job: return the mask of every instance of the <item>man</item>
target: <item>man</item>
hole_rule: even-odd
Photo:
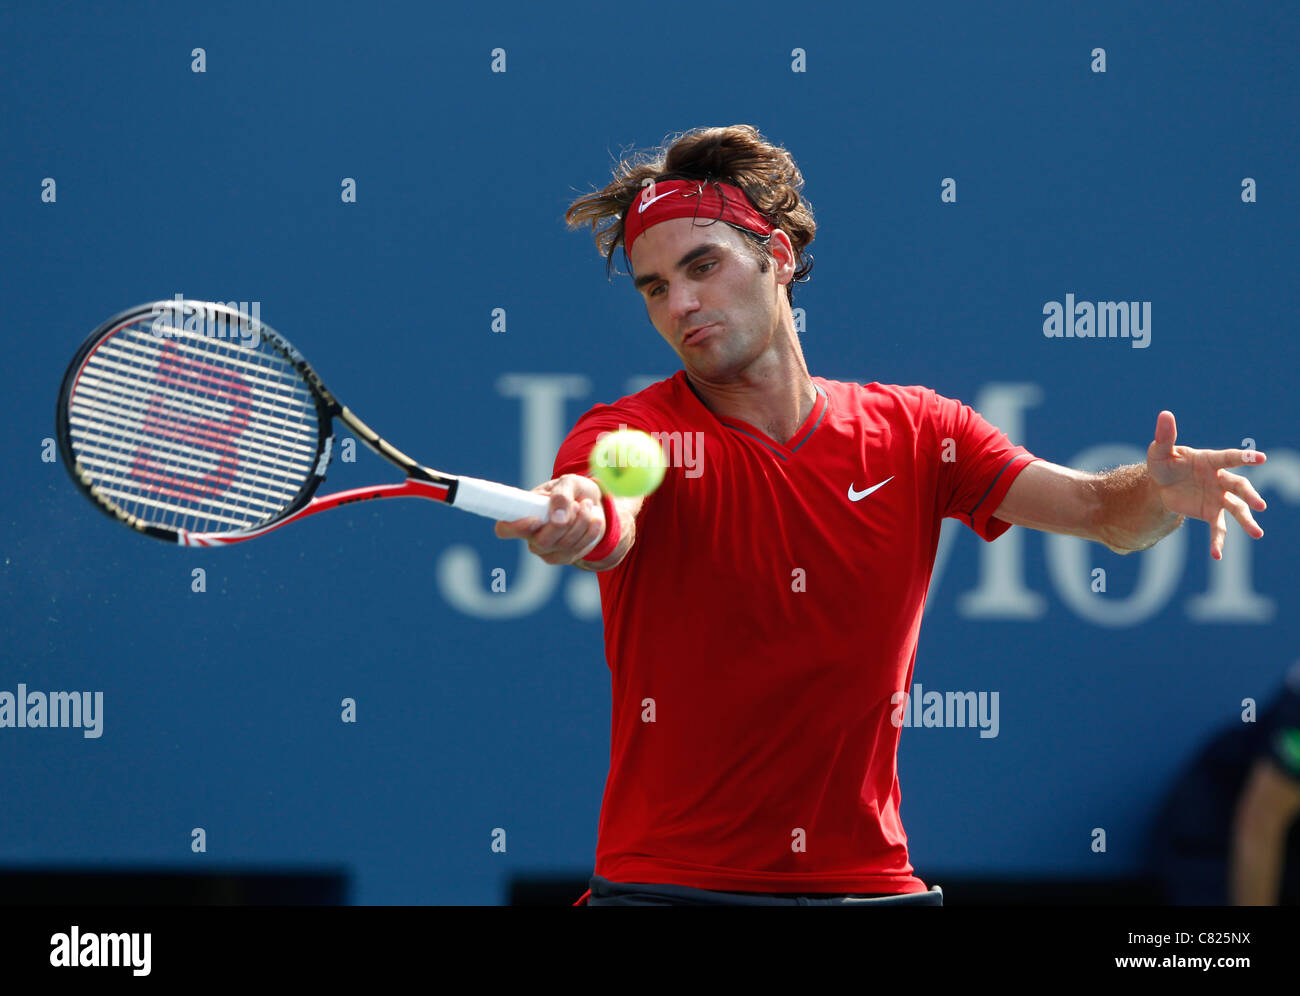
[[[598,405],[579,420],[558,452],[553,479],[533,489],[551,496],[550,519],[497,523],[497,536],[523,539],[542,560],[598,572],[613,693],[611,761],[600,822],[591,904],[869,904],[884,896],[913,902],[927,887],[913,874],[899,813],[893,693],[910,688],[922,612],[943,517],[953,515],[990,542],[1014,523],[1093,539],[1119,551],[1145,550],[1190,515],[1210,522],[1212,555],[1220,558],[1228,512],[1252,537],[1263,535],[1249,511],[1266,507],[1249,482],[1225,469],[1265,455],[1176,447],[1174,415],[1161,411],[1146,464],[1093,475],[1050,464],[1013,445],[969,407],[922,387],[843,383],[809,375],[794,327],[792,284],[811,270],[804,252],[816,229],[790,154],[744,125],[688,132],[647,162],[621,164],[613,182],[570,207],[569,222],[612,223],[596,236],[598,245],[624,247],[650,321],[682,361],[678,374],[612,405]],[[610,499],[586,475],[588,454],[601,434],[624,426],[704,446],[697,464],[672,453],[663,485],[646,498]]]
[[[1291,666],[1278,693],[1254,715],[1245,715],[1215,732],[1180,773],[1161,804],[1153,827],[1151,863],[1163,886],[1167,903],[1175,905],[1218,905],[1263,906],[1300,904],[1300,661]]]

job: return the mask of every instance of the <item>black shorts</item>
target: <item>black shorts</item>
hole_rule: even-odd
[[[594,906],[943,906],[942,889],[936,884],[927,892],[892,894],[776,894],[711,891],[669,884],[623,883],[612,882],[600,876],[593,876],[590,881],[590,895],[587,905]]]

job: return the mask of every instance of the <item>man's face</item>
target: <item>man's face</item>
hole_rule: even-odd
[[[777,265],[769,260],[766,274],[738,231],[723,222],[701,224],[692,218],[677,218],[656,224],[637,237],[630,257],[638,291],[642,296],[651,322],[679,356],[687,370],[706,381],[728,381],[742,372],[771,346],[779,325],[779,304],[786,267],[779,264],[780,250],[775,233],[772,244],[778,255]]]

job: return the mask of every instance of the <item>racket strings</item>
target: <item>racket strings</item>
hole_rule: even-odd
[[[143,522],[191,532],[221,532],[254,527],[276,516],[296,499],[317,464],[319,428],[315,398],[292,362],[264,339],[255,344],[170,327],[155,335],[151,314],[119,328],[98,343],[83,366],[69,402],[68,421],[72,448],[94,492]]]

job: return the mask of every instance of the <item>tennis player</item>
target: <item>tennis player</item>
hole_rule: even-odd
[[[1212,557],[1221,558],[1228,513],[1255,539],[1263,534],[1250,513],[1266,505],[1248,481],[1226,469],[1266,459],[1262,453],[1177,447],[1173,413],[1161,411],[1145,463],[1091,474],[1052,464],[1017,446],[968,406],[925,387],[842,382],[809,375],[792,317],[793,284],[808,278],[815,225],[793,157],[746,125],[689,131],[655,152],[620,162],[610,184],[573,202],[565,217],[572,228],[590,223],[608,268],[622,245],[651,323],[682,362],[677,374],[610,405],[598,404],[579,419],[558,451],[551,480],[533,490],[552,496],[549,519],[497,523],[497,536],[522,539],[544,562],[599,572],[607,663],[612,673],[611,761],[601,812],[590,905],[863,905],[943,902],[913,871],[900,817],[894,694],[911,688],[921,619],[943,518],[953,516],[990,542],[1016,524],[1088,538],[1121,552],[1147,549],[1190,516],[1209,522]],[[587,476],[588,456],[601,434],[627,426],[667,439],[671,466],[660,488],[644,499],[611,499]],[[672,444],[689,436],[704,444],[698,460],[686,461]]]

